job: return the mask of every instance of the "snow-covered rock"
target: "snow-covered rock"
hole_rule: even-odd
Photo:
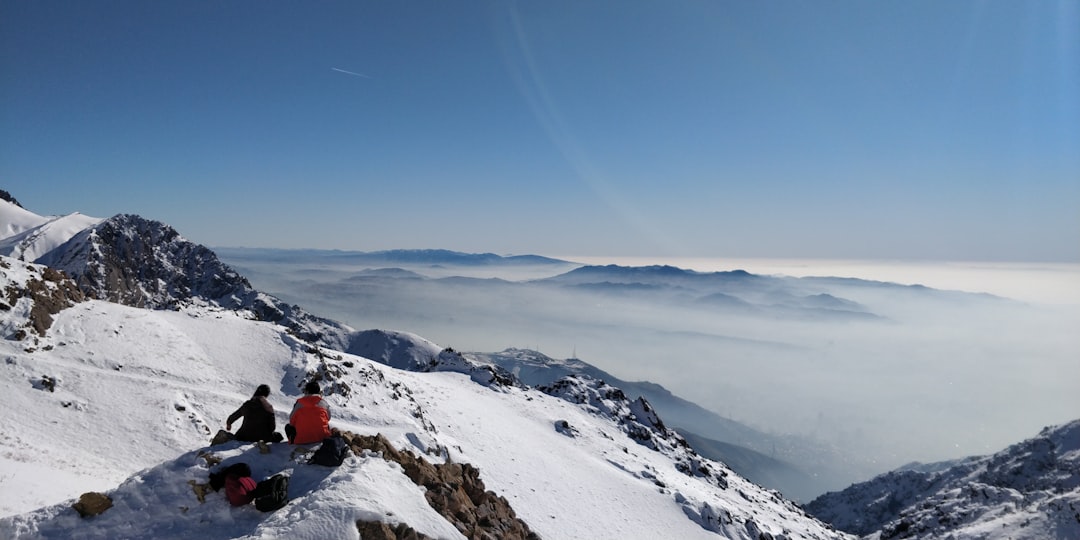
[[[945,465],[911,466],[818,498],[806,506],[813,514],[843,530],[876,538],[1010,538],[1015,539],[1080,538],[1080,419],[1064,425],[1046,428],[1035,437],[1012,446],[994,455],[951,462]]]
[[[44,266],[31,264],[5,257],[0,257],[0,293],[0,311],[7,312],[0,321],[0,338],[20,340],[42,336],[53,322],[53,316],[62,310],[84,300],[84,296],[74,283],[59,271]]]
[[[515,376],[499,366],[474,360],[451,348],[442,348],[426,339],[411,333],[375,329],[358,332],[349,335],[349,343],[345,351],[366,357],[395,368],[413,371],[427,372],[442,371],[466,374],[479,384],[501,386],[521,386],[522,384]]]
[[[123,214],[95,222],[72,235],[64,242],[37,258],[36,262],[61,270],[73,278],[85,295],[121,304],[152,309],[174,309],[187,304],[202,304],[246,312],[253,318],[282,324],[307,341],[338,349],[344,348],[347,336],[353,329],[312,314],[252,288],[248,280],[220,261],[213,251],[186,239],[169,225],[134,215]]]

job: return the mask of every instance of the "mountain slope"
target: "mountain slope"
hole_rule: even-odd
[[[614,416],[540,392],[511,385],[481,384],[461,372],[403,372],[358,356],[316,348],[293,337],[282,327],[214,306],[180,306],[177,310],[153,311],[93,300],[62,310],[36,350],[27,351],[17,340],[0,342],[5,361],[0,372],[0,390],[5,396],[0,431],[16,435],[0,439],[0,478],[4,478],[0,537],[65,538],[90,529],[62,502],[92,488],[126,501],[90,523],[134,524],[161,537],[275,536],[285,517],[323,524],[291,538],[350,537],[357,516],[398,523],[410,516],[412,528],[440,537],[427,512],[416,508],[417,487],[387,477],[392,472],[360,456],[358,468],[344,468],[319,479],[301,464],[287,464],[274,449],[259,475],[290,467],[298,481],[293,503],[284,514],[252,515],[251,508],[229,509],[219,495],[200,505],[186,481],[205,481],[206,468],[191,459],[258,383],[270,384],[280,427],[304,380],[318,377],[333,408],[333,426],[360,434],[383,434],[396,448],[408,448],[434,462],[470,463],[478,467],[487,488],[506,498],[520,517],[543,538],[713,537],[758,538],[760,531],[786,538],[834,538],[839,536],[792,504],[726,470],[722,464],[700,461],[725,479],[727,488],[681,470],[678,461],[634,440]],[[252,459],[251,446],[238,445],[230,455]],[[96,537],[125,535],[116,528],[103,526]],[[199,519],[185,518],[180,506]],[[24,513],[42,504],[60,504]]]
[[[100,218],[94,218],[77,213],[61,216],[43,217],[26,210],[15,203],[0,199],[0,255],[6,256],[30,262],[34,261],[66,242],[77,233],[102,221]]]
[[[258,320],[277,322],[289,328],[303,339],[335,348],[344,348],[345,337],[352,329],[330,320],[314,316],[301,309],[252,288],[247,279],[220,261],[212,250],[189,241],[168,225],[134,215],[121,214],[101,221],[80,231],[65,242],[35,261],[65,272],[88,296],[126,305],[156,309],[174,309],[186,304],[206,304],[232,310],[245,311]]]
[[[721,416],[673,394],[662,386],[654,383],[626,381],[579,359],[555,359],[538,352],[525,349],[508,349],[498,353],[468,353],[469,357],[501,367],[531,386],[549,385],[566,376],[581,375],[605,381],[632,396],[643,396],[657,409],[668,424],[685,431],[685,435],[701,453],[712,459],[725,462],[742,475],[775,489],[796,500],[807,500],[836,486],[822,476],[815,476],[810,471],[817,473],[836,467],[835,463],[849,463],[859,456],[848,456],[819,442],[799,437],[785,437],[767,434]]]
[[[843,530],[863,535],[872,534],[877,538],[975,538],[994,537],[1018,539],[1080,538],[1080,419],[1064,425],[1046,428],[1035,437],[987,457],[971,458],[942,466],[910,467],[882,475],[868,482],[854,485],[840,492],[823,495],[808,505],[807,510]]]

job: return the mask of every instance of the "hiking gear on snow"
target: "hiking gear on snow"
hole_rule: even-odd
[[[289,477],[279,473],[263,481],[258,483],[253,493],[255,496],[254,502],[257,509],[264,512],[270,512],[284,507],[288,501],[288,485]]]
[[[215,472],[210,472],[209,477],[209,486],[215,491],[219,491],[225,484],[225,480],[228,475],[241,476],[250,476],[251,472],[250,468],[246,463],[238,462]]]
[[[241,477],[233,475],[228,475],[225,479],[225,486],[226,496],[232,506],[242,506],[250,503],[254,498],[251,493],[257,486],[256,482],[249,476],[245,476]]]
[[[349,447],[341,436],[337,435],[324,439],[321,445],[313,454],[309,461],[310,464],[321,465],[331,467],[336,467],[340,465],[350,452]]]
[[[224,475],[224,485],[227,498],[232,506],[240,506],[248,504],[253,500],[254,496],[252,492],[256,487],[256,483],[251,477],[251,469],[247,464],[242,462],[231,465],[223,471]]]
[[[212,446],[225,443],[230,441],[234,439],[234,435],[228,431],[224,430],[219,430],[213,438],[210,443],[211,447]]]

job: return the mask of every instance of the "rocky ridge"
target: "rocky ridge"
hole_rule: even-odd
[[[232,310],[249,312],[254,319],[278,323],[288,328],[302,339],[337,349],[342,348],[350,329],[338,323],[309,314],[297,306],[287,304],[270,295],[255,290],[247,279],[223,263],[210,248],[188,241],[169,225],[134,215],[123,214],[105,220],[76,234],[65,243],[39,258],[37,262],[64,271],[88,297],[146,309],[174,309],[187,304],[205,304]]]
[[[1080,419],[1061,426],[1045,428],[1036,436],[990,456],[966,459],[946,467],[929,466],[905,468],[815,499],[806,508],[810,513],[842,530],[861,535],[874,535],[879,539],[964,537],[1055,538],[1080,538]]]

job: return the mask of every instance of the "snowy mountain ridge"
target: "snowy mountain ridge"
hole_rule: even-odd
[[[499,366],[530,386],[547,386],[564,377],[581,376],[605,381],[631,395],[642,396],[658,409],[672,426],[691,432],[692,436],[724,441],[728,446],[717,452],[697,449],[709,458],[731,464],[736,461],[741,467],[733,467],[743,476],[780,490],[789,498],[806,501],[826,490],[822,481],[815,478],[814,473],[830,467],[832,463],[823,456],[837,456],[834,461],[850,463],[851,458],[821,443],[804,437],[769,435],[723,417],[696,404],[674,395],[661,385],[648,382],[626,381],[577,358],[555,359],[536,351],[514,348],[495,353],[466,353],[469,357],[481,363]],[[778,458],[769,458],[764,452],[778,453]]]
[[[1045,428],[1036,436],[990,456],[954,461],[941,466],[929,465],[905,468],[818,498],[806,506],[811,513],[845,531],[880,539],[903,538],[1010,538],[1015,539],[1080,538],[1080,419],[1064,425]]]
[[[362,518],[407,525],[431,537],[456,538],[441,520],[420,506],[422,490],[371,456],[357,456],[339,470],[314,470],[292,458],[289,445],[275,445],[269,457],[257,457],[252,444],[206,448],[210,436],[257,382],[270,382],[280,424],[304,380],[318,377],[334,410],[333,426],[359,434],[384,436],[397,448],[412,448],[432,462],[475,463],[488,488],[507,499],[519,516],[543,538],[701,537],[759,538],[762,532],[777,538],[837,538],[842,537],[777,495],[727,472],[727,489],[685,472],[669,456],[633,442],[619,422],[561,398],[518,386],[485,386],[460,373],[401,371],[355,355],[321,350],[290,335],[285,328],[213,306],[180,306],[177,310],[153,311],[90,299],[61,311],[37,349],[27,350],[17,340],[0,342],[5,361],[0,382],[9,405],[38,415],[5,414],[0,420],[2,431],[19,435],[1,442],[0,466],[8,487],[1,501],[8,517],[0,518],[0,536],[22,538],[140,538],[237,537],[356,538],[356,522]],[[211,466],[199,462],[200,450],[225,459],[247,459],[263,475],[285,470],[297,479],[292,503],[278,514],[264,516],[251,508],[229,508],[219,493],[200,503],[187,481],[204,482]],[[117,504],[100,517],[83,521],[63,502],[91,486],[112,496]],[[27,502],[43,501],[43,508],[25,513]],[[722,464],[702,461],[711,471],[727,471]],[[564,424],[577,429],[574,438],[559,430]],[[48,475],[64,481],[39,482]]]
[[[346,334],[351,330],[335,322],[315,316],[252,288],[248,280],[221,262],[210,249],[187,240],[167,224],[133,215],[122,214],[106,219],[69,220],[69,228],[49,227],[60,220],[48,221],[2,241],[2,245],[14,245],[10,252],[29,262],[36,262],[64,272],[88,296],[122,304],[153,309],[174,309],[183,304],[207,304],[227,309],[249,311],[254,318],[281,323],[305,338],[336,348],[344,347]],[[9,228],[15,228],[12,223],[33,222],[24,216],[30,213],[7,202],[0,202],[3,217]]]
[[[384,457],[415,450],[426,464],[467,467],[490,488],[491,500],[504,499],[531,530],[546,538],[847,538],[774,492],[758,486],[693,450],[683,437],[666,426],[649,402],[597,379],[574,374],[535,388],[524,385],[510,370],[406,333],[378,330],[358,332],[257,291],[207,249],[188,242],[166,225],[126,214],[99,221],[73,233],[0,206],[1,223],[16,237],[34,229],[42,232],[17,253],[65,240],[38,258],[64,270],[0,256],[0,282],[7,297],[0,307],[1,353],[5,358],[0,384],[8,411],[0,416],[0,454],[0,537],[31,538],[278,538],[356,538],[371,525],[414,537],[458,538],[479,533],[477,516],[449,520],[430,498],[449,484],[422,484]],[[983,459],[907,468],[880,492],[868,487],[818,513],[869,538],[954,537],[1072,538],[1078,536],[1077,432],[1072,423],[1015,446],[980,470]],[[240,442],[207,448],[207,438],[260,381],[272,383],[274,409],[285,412],[305,380],[318,379],[335,412],[333,424],[364,439],[388,442],[360,448],[342,469],[312,470],[295,447],[274,444],[269,455]],[[263,515],[250,508],[227,509],[220,494],[200,494],[194,487],[204,481],[218,460],[251,462],[260,477],[282,471],[296,479],[292,503],[281,514]],[[118,502],[111,511],[89,521],[77,517],[65,501],[86,490],[105,491]],[[856,308],[839,296],[801,296],[808,308]],[[589,369],[583,362],[555,361],[552,367],[572,372]],[[657,267],[642,272],[677,275],[678,269]],[[737,271],[720,281],[757,278]],[[787,291],[761,291],[781,299]]]
[[[35,261],[58,247],[75,235],[89,227],[101,222],[102,220],[77,213],[61,216],[42,217],[24,209],[16,203],[4,199],[0,201],[0,255],[6,256],[29,262]]]
[[[186,241],[165,224],[122,214],[83,229],[41,259],[60,269],[4,258],[1,266],[8,292],[34,289],[37,275],[49,275],[73,291],[76,282],[95,299],[65,302],[31,345],[16,339],[0,343],[5,362],[0,380],[7,408],[38,411],[35,415],[2,414],[0,429],[18,436],[0,441],[0,475],[7,495],[0,497],[0,536],[26,538],[256,537],[356,538],[362,521],[401,525],[430,537],[455,538],[466,532],[414,504],[423,490],[390,474],[366,453],[330,474],[312,473],[286,445],[276,445],[268,458],[256,457],[251,445],[206,446],[206,441],[257,382],[271,382],[274,409],[285,411],[305,380],[318,379],[334,411],[333,426],[365,436],[383,436],[396,449],[415,449],[433,463],[476,463],[487,485],[510,502],[524,520],[545,538],[710,537],[839,538],[838,534],[791,503],[694,454],[674,432],[668,432],[645,400],[629,401],[618,390],[593,381],[567,380],[559,397],[526,387],[502,368],[480,364],[416,336],[407,336],[420,352],[404,372],[346,352],[361,334],[327,320],[331,334],[297,332],[291,318],[266,317],[257,301],[275,308],[274,299],[254,290],[206,249]],[[252,461],[262,476],[281,470],[297,479],[285,519],[226,507],[220,497],[194,491],[213,467],[207,457]],[[118,504],[90,522],[77,517],[64,500],[88,490],[105,491]],[[0,316],[8,329],[30,326],[31,301],[20,300]],[[569,394],[592,396],[578,404],[566,400]],[[379,485],[356,481],[376,475]]]

